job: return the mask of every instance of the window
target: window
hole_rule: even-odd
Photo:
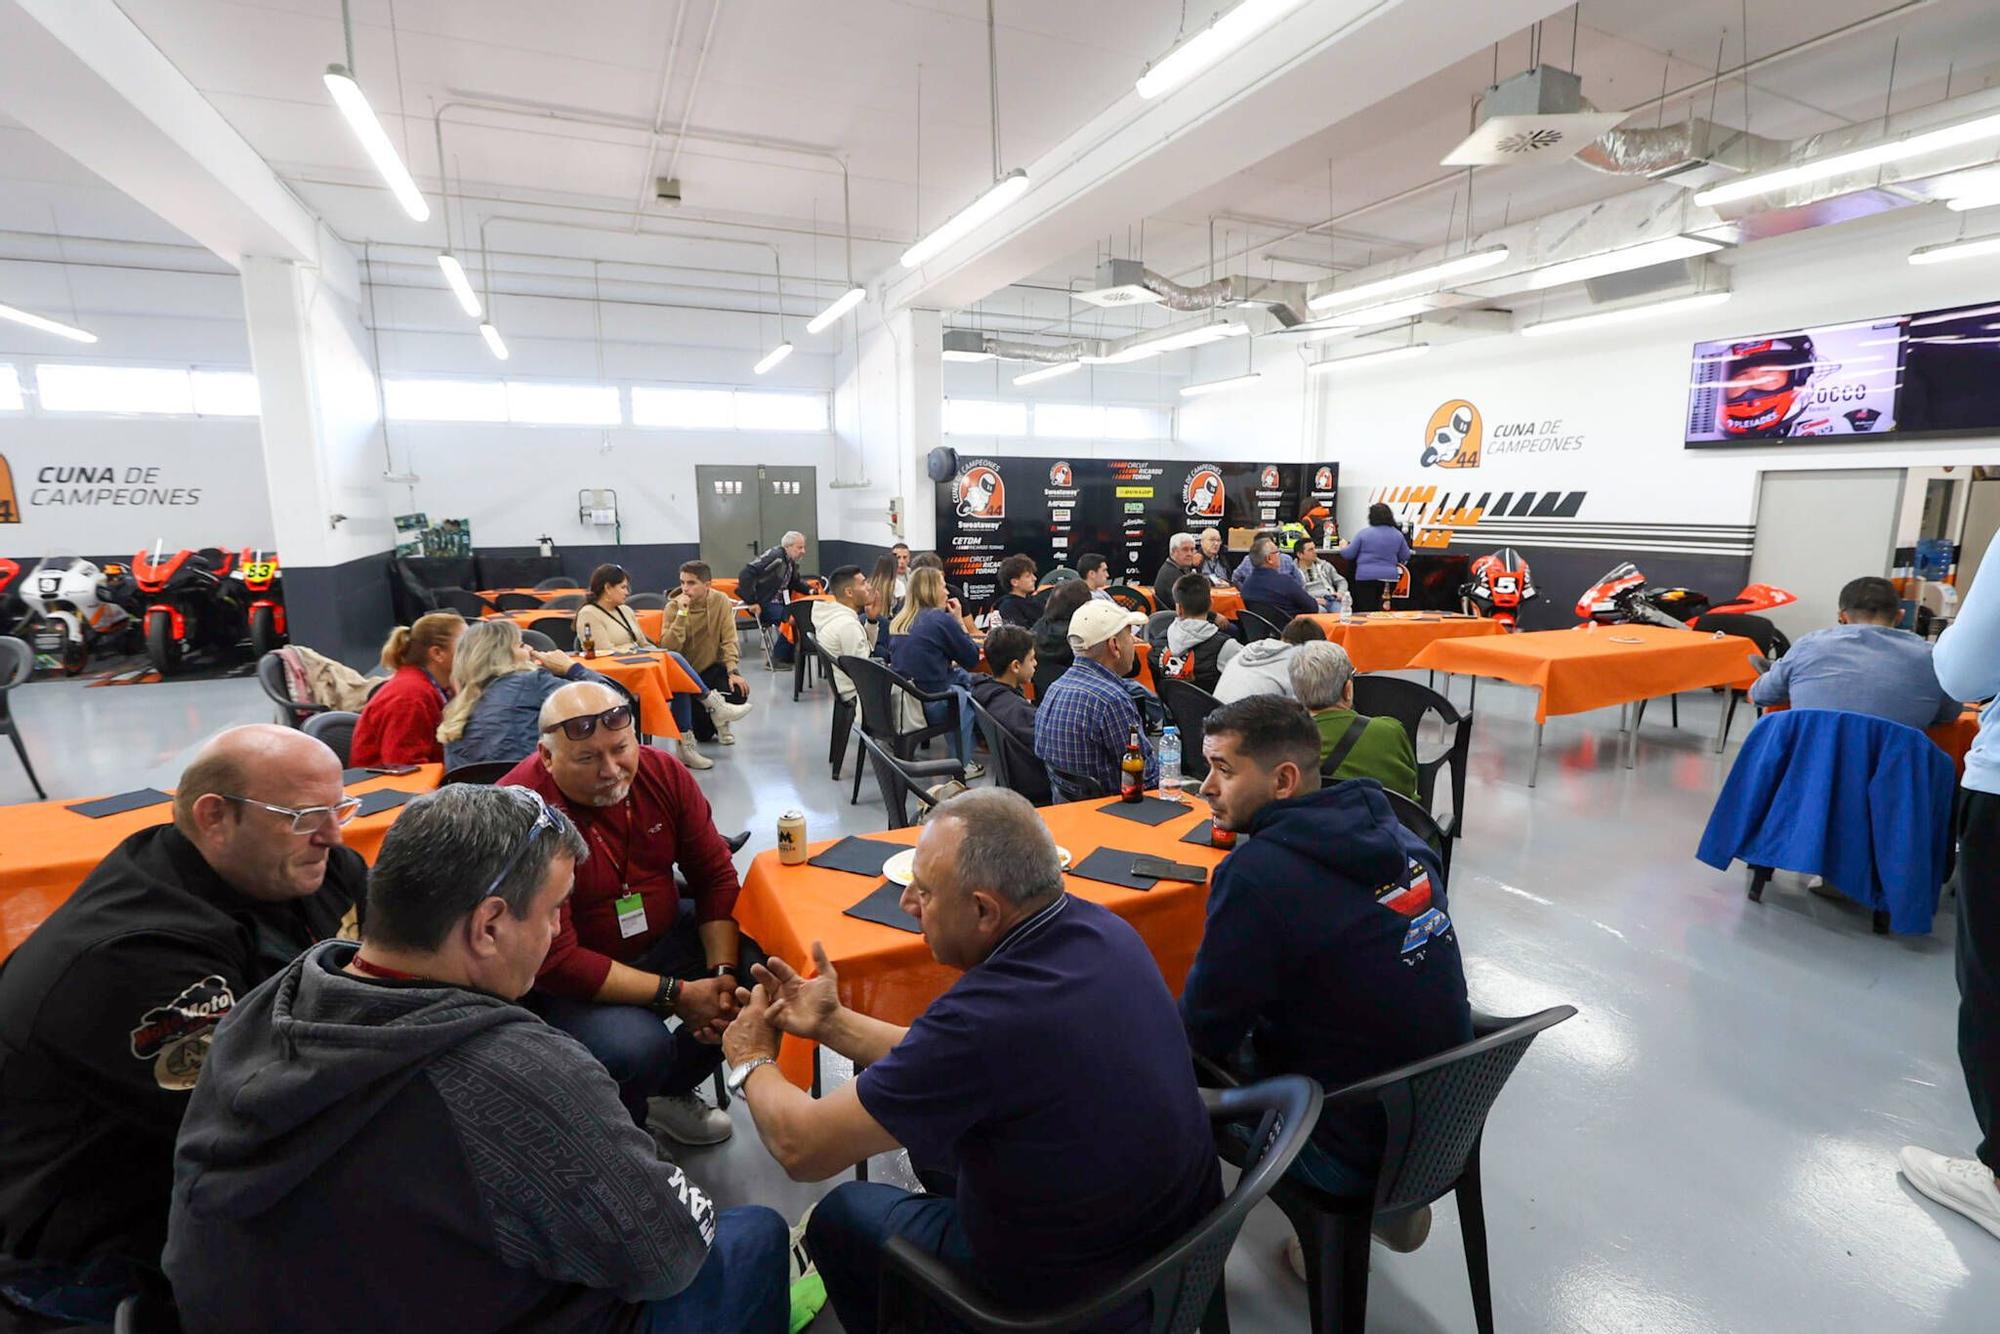
[[[255,373],[243,371],[211,371],[197,370],[190,373],[193,409],[198,415],[225,417],[257,417],[260,412],[260,401]]]
[[[17,411],[22,409],[24,405],[20,387],[18,372],[12,365],[0,364],[0,411]]]
[[[1098,434],[1104,439],[1131,440],[1167,439],[1171,437],[1171,409],[1122,406],[1105,406]]]
[[[162,414],[193,415],[194,407],[189,376],[186,369],[64,364],[37,364],[35,373],[41,409],[50,412],[85,412],[115,414]]]
[[[734,429],[734,392],[729,390],[683,389],[633,387],[632,392],[632,419],[635,426],[722,430]]]
[[[501,381],[396,379],[385,379],[383,387],[387,417],[393,420],[420,421],[504,422],[509,419],[506,386]]]
[[[1034,432],[1037,437],[1066,439],[1145,440],[1170,438],[1170,415],[1167,409],[1127,406],[1107,406],[1066,403],[1035,403],[1034,408]]]
[[[505,384],[508,420],[520,424],[602,426],[622,424],[623,416],[618,389],[614,386],[570,383],[508,380]]]
[[[734,393],[735,423],[737,430],[788,431],[824,431],[828,429],[828,405],[825,395],[808,394],[738,391]]]
[[[1023,437],[1027,432],[1027,407],[1026,403],[947,398],[944,403],[943,431],[947,434]]]

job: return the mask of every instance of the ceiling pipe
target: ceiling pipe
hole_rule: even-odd
[[[661,72],[655,107],[648,126],[646,160],[638,193],[634,205],[635,214],[643,210],[649,191],[654,189],[653,169],[656,163],[661,121],[665,114],[667,94],[671,85],[671,77],[677,61],[689,0],[678,0],[675,22],[666,59]]]

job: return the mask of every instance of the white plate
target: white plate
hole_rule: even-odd
[[[906,886],[913,880],[914,848],[910,848],[896,854],[883,865],[883,876],[894,884]],[[1068,850],[1059,846],[1057,850],[1061,867],[1066,870],[1071,865],[1072,855]]]
[[[1643,637],[1633,636],[1607,636],[1608,642],[1623,644],[1642,644],[1646,642]]]

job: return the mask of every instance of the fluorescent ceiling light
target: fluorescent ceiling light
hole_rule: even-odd
[[[438,262],[448,285],[467,316],[477,320],[483,314],[478,298],[470,284],[461,262],[450,251],[439,254]]]
[[[0,318],[18,324],[82,343],[96,343],[97,336],[85,330],[40,316],[11,306],[0,304]]]
[[[1526,326],[1519,331],[1525,336],[1541,336],[1619,324],[1716,306],[1728,301],[1731,294],[1725,291],[1705,293],[1578,316],[1540,322]]]
[[[1309,298],[1308,304],[1315,312],[1362,302],[1415,287],[1439,283],[1500,264],[1509,257],[1509,247],[1500,245],[1458,256],[1396,276],[1343,289],[1337,288]]]
[[[2000,255],[2000,235],[1921,247],[1909,253],[1908,260],[1913,265],[1928,265]]]
[[[1170,352],[1208,344],[1248,333],[1248,326],[1240,322],[1200,325],[1195,328],[1157,336],[1134,343],[1103,357],[1084,359],[1095,364],[1123,364]]]
[[[997,355],[989,352],[946,349],[941,354],[941,359],[946,362],[975,363],[994,360]]]
[[[1308,343],[1326,342],[1355,335],[1359,330],[1360,326],[1348,323],[1337,323],[1333,324],[1296,326],[1291,332],[1304,332]]]
[[[1083,362],[1078,359],[1065,362],[1050,364],[1014,377],[1012,383],[1018,386],[1030,385],[1063,376],[1083,368]]]
[[[1307,373],[1315,376],[1335,372],[1341,372],[1360,365],[1373,366],[1395,361],[1410,359],[1423,355],[1431,349],[1429,343],[1416,343],[1410,345],[1314,362],[1307,366]]]
[[[1699,207],[1729,202],[1868,169],[2000,135],[2000,113],[1834,155],[1790,167],[1752,174],[1696,193],[1693,200]]]
[[[1425,313],[1433,309],[1434,298],[1430,295],[1423,295],[1342,311],[1326,318],[1328,327],[1354,330],[1407,318]]]
[[[1528,289],[1538,290],[1714,252],[1723,248],[1717,243],[1691,236],[1676,235],[1555,264],[1526,274]]]
[[[806,331],[810,334],[817,334],[835,322],[866,297],[866,290],[858,285],[849,289],[806,324]]]
[[[2000,185],[1996,185],[1995,193],[1975,195],[1971,194],[1955,197],[1948,200],[1946,205],[1949,210],[1957,212],[1971,211],[2000,205]]]
[[[1240,47],[1300,4],[1303,0],[1240,0],[1236,7],[1215,19],[1210,25],[1189,38],[1147,69],[1134,86],[1141,99],[1152,99],[1174,89]]]
[[[906,250],[900,258],[903,268],[915,268],[971,232],[1025,192],[1030,181],[1024,169],[1016,168],[994,183],[977,199]]]
[[[496,327],[489,322],[479,325],[479,332],[495,358],[504,361],[509,359],[508,349]]]
[[[336,104],[397,200],[412,219],[423,222],[430,216],[429,206],[394,148],[378,118],[351,73],[341,64],[327,66],[324,81]]]
[[[763,375],[785,360],[793,352],[793,346],[788,340],[774,348],[755,364],[753,370],[755,374]]]
[[[1950,173],[1928,183],[1933,198],[1945,200],[1949,209],[1960,212],[1989,207],[2000,203],[2000,167],[1988,167]]]
[[[1179,391],[1183,397],[1195,397],[1247,386],[1261,379],[1261,373],[1252,372],[1237,376],[1185,385]]]

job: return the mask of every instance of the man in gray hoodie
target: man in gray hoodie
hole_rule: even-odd
[[[1244,647],[1213,613],[1209,580],[1197,573],[1182,576],[1174,585],[1175,617],[1160,627],[1156,638],[1148,627],[1155,651],[1156,676],[1188,681],[1210,694],[1216,690],[1222,671]]]
[[[324,941],[249,994],[218,1028],[181,1128],[164,1264],[189,1331],[341,1333],[358,1329],[484,1331],[782,1331],[787,1327],[788,1229],[770,1209],[717,1210],[632,1120],[606,1070],[578,1042],[514,1002],[532,986],[586,846],[570,821],[528,789],[454,785],[410,803],[385,840],[371,878],[364,942]]]
[[[1293,698],[1290,669],[1296,647],[1307,642],[1325,640],[1325,632],[1316,621],[1306,617],[1296,617],[1286,627],[1279,639],[1258,641],[1247,645],[1229,663],[1222,673],[1214,693],[1222,703],[1227,704],[1258,694],[1270,694]]]

